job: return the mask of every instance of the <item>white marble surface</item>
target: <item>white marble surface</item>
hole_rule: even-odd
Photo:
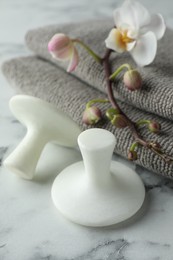
[[[51,200],[50,191],[52,183],[56,175],[66,166],[81,159],[79,152],[74,150],[62,148],[51,145],[47,146],[38,166],[36,178],[31,182],[20,179],[3,168],[2,161],[21,139],[25,133],[25,128],[19,124],[11,114],[8,108],[8,102],[13,93],[5,79],[0,75],[0,157],[0,260],[39,260],[43,259],[52,260],[173,260],[173,227],[172,223],[173,215],[173,182],[155,175],[140,167],[137,167],[115,155],[115,159],[122,162],[130,167],[135,168],[144,181],[146,188],[146,200],[144,206],[139,214],[129,221],[117,226],[106,228],[88,228],[76,225],[63,218],[55,208]],[[104,1],[100,0],[83,0],[79,1],[71,0],[0,0],[0,63],[9,58],[29,53],[24,44],[24,33],[31,28],[51,23],[84,20],[90,18],[112,15],[112,9],[121,1],[111,0]],[[153,11],[161,12],[165,17],[168,25],[173,28],[173,2],[169,0],[143,0],[146,6]]]

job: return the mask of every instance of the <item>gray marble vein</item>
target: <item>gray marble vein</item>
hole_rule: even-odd
[[[0,147],[0,167],[2,164],[2,162],[8,148],[6,147]]]
[[[36,177],[32,182],[23,180],[3,168],[2,162],[20,141],[27,131],[13,116],[8,107],[8,100],[15,94],[1,74],[0,75],[0,146],[0,260],[124,260],[173,260],[173,227],[172,223],[173,215],[173,182],[150,172],[123,159],[119,156],[114,156],[114,160],[122,162],[137,172],[141,176],[146,188],[146,199],[141,211],[131,219],[116,226],[104,228],[89,228],[73,224],[61,216],[52,203],[50,192],[52,183],[58,173],[67,166],[82,159],[79,151],[60,147],[50,144],[46,146],[36,171]],[[82,20],[112,16],[112,10],[122,1],[114,0],[95,0],[91,1],[85,0],[53,0],[49,1],[43,0],[0,0],[0,64],[7,59],[30,53],[24,45],[24,35],[28,29],[48,24],[70,22],[77,22]],[[173,2],[168,0],[160,1],[141,0],[152,12],[159,12],[164,15],[168,26],[173,28]]]

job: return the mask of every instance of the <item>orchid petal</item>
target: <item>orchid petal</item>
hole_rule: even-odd
[[[134,42],[129,43],[126,45],[126,49],[127,51],[131,51],[135,46],[136,45],[136,41],[132,41]]]
[[[136,43],[135,47],[133,48],[131,52],[130,52],[136,63],[140,66],[144,66],[150,64],[154,59],[156,54],[157,48],[157,40],[154,33],[152,32],[148,32],[145,34],[140,36],[140,37]]]
[[[127,32],[127,36],[132,39],[136,39],[138,36],[139,32],[136,30],[132,30],[130,27]]]
[[[114,10],[113,14],[115,26],[118,28],[121,28],[122,24],[125,24],[124,19],[122,18],[124,18],[121,11],[121,8],[118,8]]]
[[[56,59],[61,60],[69,60],[71,57],[72,56],[74,47],[73,44],[69,44],[68,46],[63,49],[56,52],[55,51]]]
[[[157,39],[158,40],[162,38],[164,34],[166,29],[166,25],[164,20],[161,14],[153,14],[152,16],[151,14],[151,19],[149,24],[143,27],[141,30],[143,33],[147,31],[152,31],[155,35]]]
[[[55,34],[51,39],[48,44],[48,48],[49,52],[53,52],[64,48],[67,46],[68,46],[71,41],[69,37],[61,33],[57,34]]]
[[[74,46],[73,52],[71,56],[71,59],[67,69],[67,72],[71,72],[74,71],[79,62],[78,52],[77,51],[75,47]]]
[[[117,53],[121,53],[125,51],[125,47],[121,40],[121,34],[119,30],[114,28],[110,31],[110,32],[106,40],[105,41],[106,47],[110,49],[119,52]]]
[[[69,47],[71,48],[64,48],[63,50],[59,51],[50,52],[53,58],[54,58],[61,61],[62,60],[69,60],[71,57],[73,50],[73,48]]]
[[[118,29],[119,27],[120,29],[123,24],[130,26],[135,29],[139,29],[140,27],[145,25],[148,24],[148,23],[150,19],[150,15],[147,9],[142,5],[138,2],[134,0],[126,0],[122,6],[114,11],[114,17],[115,25],[116,25]]]

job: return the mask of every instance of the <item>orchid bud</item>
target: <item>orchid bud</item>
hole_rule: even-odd
[[[127,122],[124,116],[120,114],[116,114],[118,115],[114,115],[113,119],[111,121],[112,124],[118,128],[123,128],[127,126]]]
[[[70,72],[74,70],[78,64],[79,60],[77,51],[72,40],[67,36],[65,34],[59,33],[60,34],[55,34],[51,39],[48,44],[48,51],[51,53],[52,57],[58,60],[64,61],[67,60],[69,61],[69,65],[67,71]]]
[[[97,107],[95,106],[91,106],[93,107],[86,108],[86,110],[84,112],[82,121],[87,125],[92,125],[97,123],[101,120],[102,116],[101,110]]]
[[[154,133],[157,133],[161,130],[161,126],[158,122],[154,121],[150,121],[150,123],[148,125],[149,130]]]
[[[137,160],[137,152],[135,151],[129,151],[128,154],[128,160],[132,161]]]
[[[128,90],[133,91],[140,89],[142,85],[142,79],[140,73],[136,70],[128,70],[124,75],[123,82],[124,80],[124,83]]]
[[[56,55],[58,51],[58,54],[64,50],[66,50],[70,48],[71,43],[71,39],[67,36],[63,34],[59,33],[60,34],[55,34],[51,39],[48,44],[48,48],[49,52],[51,52]]]

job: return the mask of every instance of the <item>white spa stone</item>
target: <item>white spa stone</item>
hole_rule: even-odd
[[[27,127],[27,134],[18,146],[12,153],[4,162],[4,166],[21,177],[28,179],[32,179],[34,175],[35,169],[39,159],[44,147],[48,142],[53,141],[60,145],[69,147],[73,147],[77,146],[77,137],[81,131],[77,124],[60,110],[55,107],[47,102],[35,97],[24,95],[18,95],[11,98],[9,105],[11,110],[14,115],[21,123]]]
[[[81,133],[78,138],[78,142],[82,155],[84,161],[73,164],[62,171],[56,178],[52,187],[52,198],[54,203],[57,208],[65,217],[74,222],[82,225],[91,226],[106,226],[115,224],[123,221],[134,215],[142,206],[145,196],[145,191],[144,186],[139,176],[131,169],[119,162],[111,161],[112,155],[116,141],[114,135],[107,130],[94,128],[87,130]]]

